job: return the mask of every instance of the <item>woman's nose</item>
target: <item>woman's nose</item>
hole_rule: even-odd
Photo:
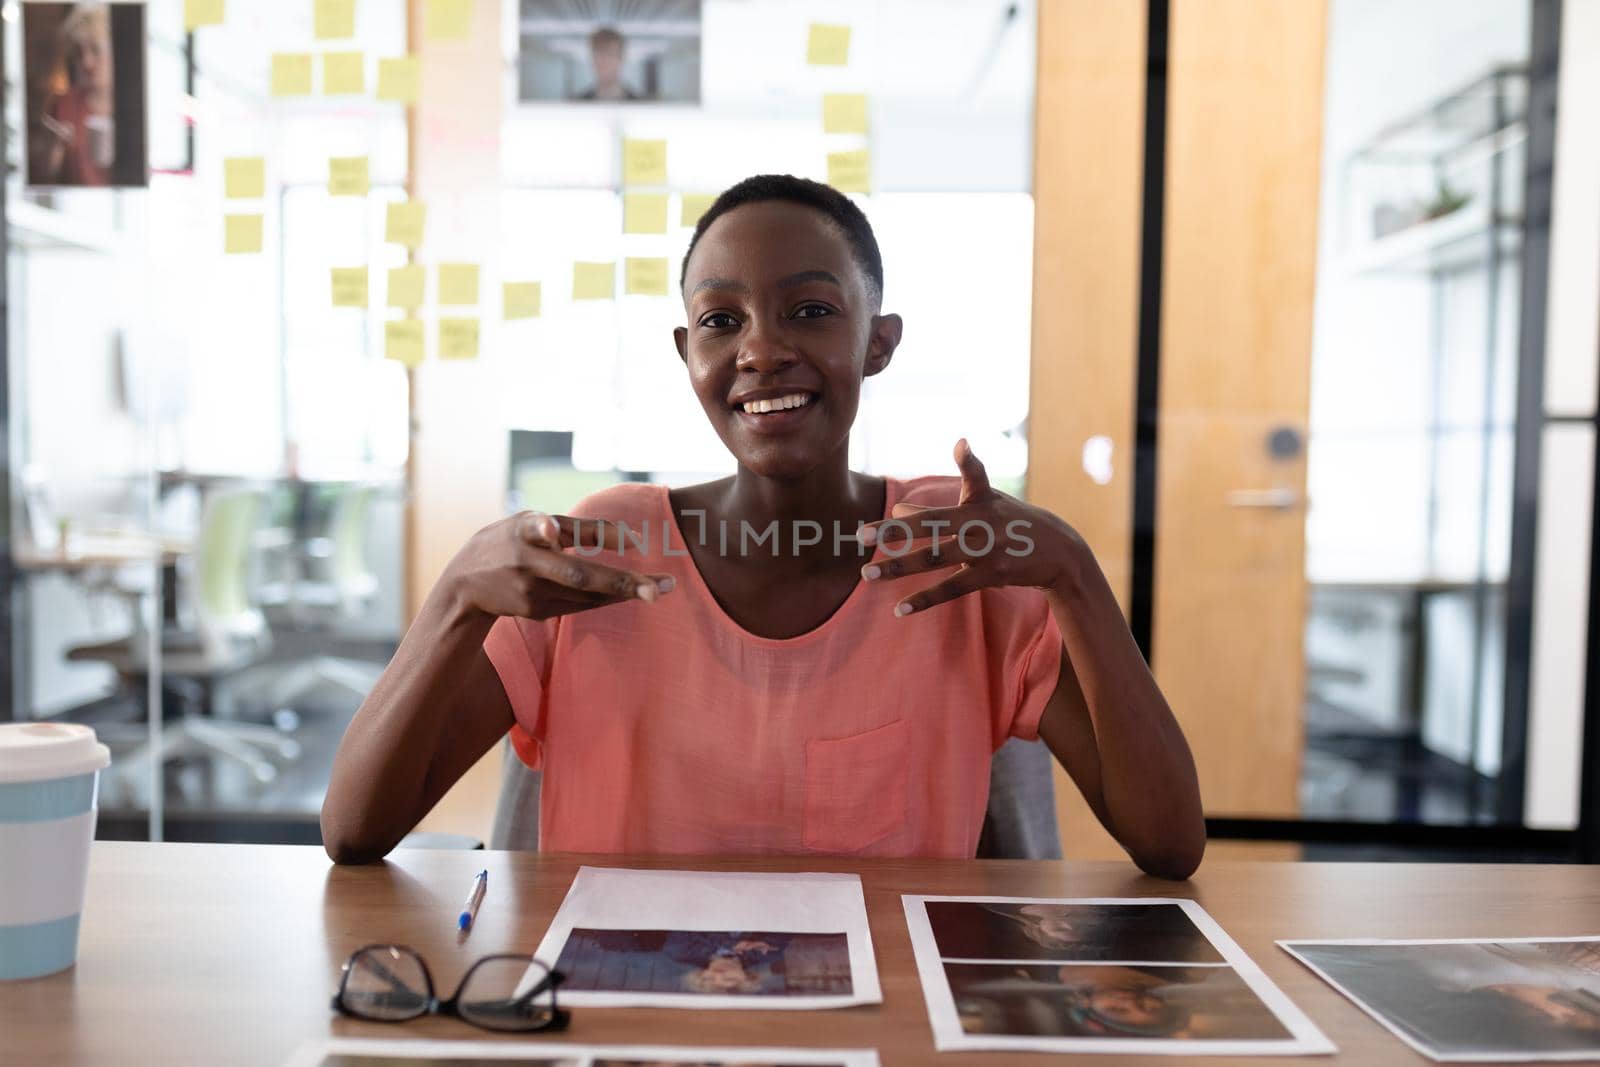
[[[798,356],[792,347],[770,334],[753,333],[745,339],[735,363],[739,370],[749,370],[759,373],[770,373],[798,362]]]

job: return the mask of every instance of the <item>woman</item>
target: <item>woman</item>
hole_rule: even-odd
[[[46,101],[40,115],[40,142],[35,155],[35,170],[30,176],[31,183],[85,186],[108,186],[115,159],[114,72],[109,11],[103,3],[78,4],[63,21],[56,35],[67,83]]]
[[[870,225],[851,200],[823,185],[786,176],[761,176],[726,190],[700,220],[682,268],[687,324],[675,331],[676,347],[701,406],[738,465],[731,478],[679,489],[629,482],[590,496],[571,517],[519,514],[484,527],[452,559],[341,743],[322,817],[325,846],[338,862],[361,862],[383,856],[467,768],[509,731],[518,756],[542,772],[540,847],[554,851],[833,854],[972,857],[983,820],[991,753],[1009,737],[1042,737],[1105,824],[1146,872],[1183,879],[1198,866],[1205,840],[1195,770],[1185,739],[1133,642],[1109,587],[1083,540],[1059,517],[995,491],[964,441],[955,449],[960,478],[879,479],[848,470],[848,442],[864,378],[886,370],[902,336],[900,317],[882,313],[883,265]]]

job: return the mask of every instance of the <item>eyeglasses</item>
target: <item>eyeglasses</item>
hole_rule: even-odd
[[[565,976],[528,955],[492,955],[479,960],[465,973],[454,996],[439,1001],[427,966],[417,951],[400,945],[369,945],[356,950],[343,964],[338,989],[332,1000],[332,1009],[346,1016],[381,1022],[401,1022],[432,1014],[456,1017],[472,1025],[489,1030],[524,1032],[565,1029],[570,1015],[557,1007],[555,995]]]

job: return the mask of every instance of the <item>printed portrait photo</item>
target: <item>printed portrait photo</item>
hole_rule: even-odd
[[[36,187],[130,187],[147,185],[147,157],[144,50],[144,4],[84,2],[80,3],[27,3],[22,5],[27,124],[27,183]]]
[[[1221,963],[1224,959],[1179,906],[1171,904],[1127,905],[950,901],[929,901],[924,906],[942,959],[964,959],[1151,962],[1172,963]]]
[[[1347,945],[1299,943],[1291,948],[1347,994],[1436,1059],[1600,1055],[1600,939],[1572,941],[1494,942]]]
[[[577,103],[698,103],[700,98],[701,13],[700,0],[591,0],[580,7],[563,0],[521,0],[519,10],[518,98],[524,101],[567,101]]]
[[[947,963],[943,966],[965,1033],[1041,1037],[1242,1040],[1287,1039],[1292,1036],[1231,967],[1167,967],[1082,964],[1054,966]]]
[[[845,1067],[844,1063],[832,1064],[812,1064],[800,1065],[766,1061],[732,1060],[654,1060],[603,1058],[597,1058],[592,1061],[592,1067]]]
[[[563,947],[555,968],[567,976],[562,990],[677,993],[730,996],[850,995],[852,986],[847,938],[844,933],[798,933],[640,930],[606,930],[574,928]]]
[[[535,1055],[513,1058],[496,1058],[445,1056],[399,1056],[335,1053],[322,1058],[318,1067],[584,1067],[580,1060],[568,1057],[555,1058]]]

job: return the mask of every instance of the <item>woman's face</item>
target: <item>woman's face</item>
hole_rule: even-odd
[[[861,381],[886,367],[900,336],[899,316],[879,315],[869,284],[841,230],[817,209],[786,202],[761,202],[736,207],[711,224],[694,250],[684,281],[688,324],[674,333],[695,392],[714,429],[741,466],[757,474],[782,480],[799,479],[845,447],[858,407]]]
[[[741,990],[748,986],[752,979],[740,961],[735,957],[714,957],[708,963],[705,969],[705,979],[707,986],[721,991],[732,992]]]

